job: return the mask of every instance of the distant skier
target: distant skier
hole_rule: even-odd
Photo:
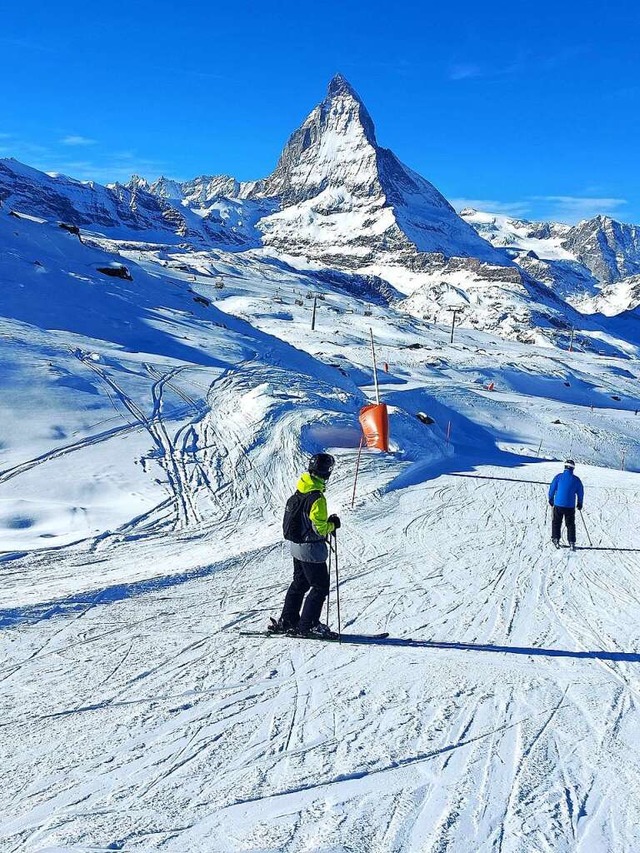
[[[294,569],[292,582],[287,592],[281,616],[278,621],[272,618],[268,630],[279,633],[288,633],[326,637],[336,636],[320,620],[323,604],[329,592],[330,580],[327,566],[328,552],[327,537],[340,527],[340,518],[334,514],[327,517],[327,506],[324,491],[335,464],[334,456],[320,452],[310,459],[307,472],[303,473],[297,484],[297,491],[287,500],[283,524],[284,537],[289,541]]]
[[[564,466],[564,471],[554,477],[549,489],[549,504],[553,507],[552,528],[552,542],[556,548],[560,547],[561,528],[563,519],[566,525],[568,542],[571,549],[575,550],[576,537],[575,518],[576,500],[578,511],[582,509],[584,494],[584,488],[580,479],[574,474],[575,462],[571,459],[566,459]]]

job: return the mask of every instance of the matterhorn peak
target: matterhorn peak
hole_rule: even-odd
[[[325,99],[318,108],[323,115],[329,117],[329,122],[332,117],[334,122],[342,120],[345,126],[349,125],[352,132],[359,130],[370,145],[377,146],[374,124],[372,119],[359,95],[343,75],[338,73],[330,81]]]
[[[281,210],[260,222],[264,244],[289,254],[313,257],[332,265],[369,270],[383,258],[415,264],[416,253],[437,253],[444,257],[469,256],[504,264],[509,262],[473,230],[429,182],[402,164],[392,152],[378,145],[373,122],[362,100],[342,74],[336,74],[331,80],[324,100],[316,106],[290,138],[273,173],[259,188],[259,194],[279,199]]]
[[[347,80],[342,74],[338,73],[331,79],[328,88],[327,97],[330,98],[340,95],[346,94],[361,102],[360,98],[356,92]]]
[[[370,191],[370,182],[375,179],[377,170],[375,161],[377,146],[373,122],[360,98],[345,78],[338,74],[330,82],[325,99],[313,109],[299,128],[293,133],[283,151],[275,170],[265,183],[264,194],[278,196],[287,204],[297,203],[315,196],[330,185],[352,190],[353,177],[356,177],[360,187],[364,182],[366,194]]]

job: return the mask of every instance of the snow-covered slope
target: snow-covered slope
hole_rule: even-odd
[[[215,246],[234,249],[260,245],[260,235],[255,227],[258,220],[274,209],[274,203],[267,200],[241,201],[214,195],[208,199],[191,199],[194,208],[189,207],[189,199],[175,198],[167,187],[164,192],[153,192],[145,180],[134,176],[126,185],[115,184],[105,187],[93,182],[80,182],[61,175],[50,176],[10,159],[0,159],[0,201],[7,209],[50,219],[57,219],[72,225],[126,241],[147,240],[177,244],[186,242],[195,247]]]
[[[585,311],[590,308],[607,316],[616,316],[628,311],[633,311],[640,307],[640,275],[631,276],[613,284],[607,285],[600,290],[598,295],[589,303],[585,303],[583,307]]]
[[[141,257],[137,250],[128,259],[86,244],[57,225],[0,213],[0,255],[3,271],[0,301],[3,394],[0,434],[0,481],[3,485],[0,520],[4,548],[37,547],[51,538],[56,545],[115,529],[137,515],[151,527],[192,524],[203,516],[197,502],[208,494],[212,473],[203,473],[196,434],[201,429],[214,434],[221,427],[201,422],[208,407],[200,382],[208,388],[217,377],[225,376],[233,400],[234,373],[245,383],[264,352],[269,352],[269,371],[294,371],[290,381],[281,380],[282,387],[295,388],[299,374],[323,375],[329,384],[320,392],[325,400],[337,393],[355,410],[363,396],[336,368],[325,366],[248,325],[245,319],[223,314],[188,284],[194,276],[178,272],[179,283],[165,275],[163,266],[155,262],[147,272],[132,259]],[[56,487],[41,479],[85,456],[88,461],[68,481],[62,478]],[[250,266],[263,285],[270,267]],[[312,283],[291,277],[290,284],[306,288]],[[304,393],[295,393],[293,398],[303,407]],[[209,290],[214,290],[214,276],[208,274]],[[185,488],[194,494],[185,501]],[[157,469],[160,479],[150,475]]]
[[[408,297],[398,304],[402,309],[425,320],[445,325],[453,321],[452,311],[456,310],[456,324],[468,328],[477,328],[511,339],[544,345],[553,342],[557,344],[567,337],[571,327],[577,324],[579,328],[586,328],[590,323],[555,295],[554,291],[514,268],[498,268],[479,265],[473,267],[467,263],[456,264],[450,260],[441,270],[436,270]]]
[[[296,853],[307,850],[421,853],[443,850],[576,853],[636,850],[640,845],[640,792],[637,751],[640,621],[637,505],[640,493],[640,332],[615,317],[601,341],[609,356],[504,341],[479,330],[458,329],[451,345],[448,330],[396,309],[397,295],[378,280],[321,270],[302,272],[260,250],[238,252],[77,236],[51,223],[13,216],[0,210],[0,641],[1,647],[0,848],[14,851],[93,850]],[[281,606],[292,568],[281,541],[281,510],[310,452],[334,452],[338,462],[328,487],[329,508],[343,518],[338,540],[342,627],[347,633],[389,631],[391,641],[377,646],[244,637],[238,629],[260,629]],[[587,492],[576,552],[550,550],[546,486],[568,454],[575,458]],[[363,451],[353,500],[359,441],[358,410],[374,394],[369,329],[377,342],[381,396],[391,409],[391,453]],[[335,583],[328,618],[336,628]]]

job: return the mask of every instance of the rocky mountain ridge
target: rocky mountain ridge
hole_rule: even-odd
[[[638,226],[618,222],[607,216],[599,215],[573,226],[559,223],[536,222],[465,208],[460,215],[486,239],[509,252],[517,264],[535,278],[549,285],[558,295],[584,310],[593,311],[602,288],[624,282],[640,273],[640,230]],[[637,305],[614,298],[613,303],[620,306],[620,311],[633,309]],[[612,289],[608,287],[609,298],[605,301],[610,304]],[[628,288],[622,287],[620,292],[627,292]]]
[[[517,259],[528,256],[544,260],[562,260],[573,261],[585,267],[597,282],[609,284],[640,273],[640,226],[622,223],[604,215],[598,215],[572,226],[560,223],[531,221],[478,211],[471,208],[465,208],[460,213],[461,217],[475,228],[478,233],[497,247],[511,249]]]

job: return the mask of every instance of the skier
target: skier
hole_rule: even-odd
[[[560,540],[562,521],[564,517],[567,530],[567,536],[570,548],[575,551],[576,536],[575,521],[576,500],[578,511],[582,509],[584,494],[584,489],[581,480],[574,474],[575,462],[571,459],[567,459],[564,464],[564,471],[554,477],[549,489],[549,504],[553,507],[552,528],[552,542],[556,548],[560,548]]]
[[[292,582],[287,592],[281,616],[277,621],[272,618],[268,630],[279,633],[290,633],[302,636],[337,637],[328,627],[319,621],[324,602],[329,592],[330,580],[327,566],[328,552],[327,537],[341,526],[339,517],[334,514],[327,516],[327,508],[324,490],[335,463],[334,457],[325,453],[318,453],[310,459],[307,472],[303,473],[297,484],[297,490],[287,501],[283,524],[284,539],[289,540],[294,569]]]

